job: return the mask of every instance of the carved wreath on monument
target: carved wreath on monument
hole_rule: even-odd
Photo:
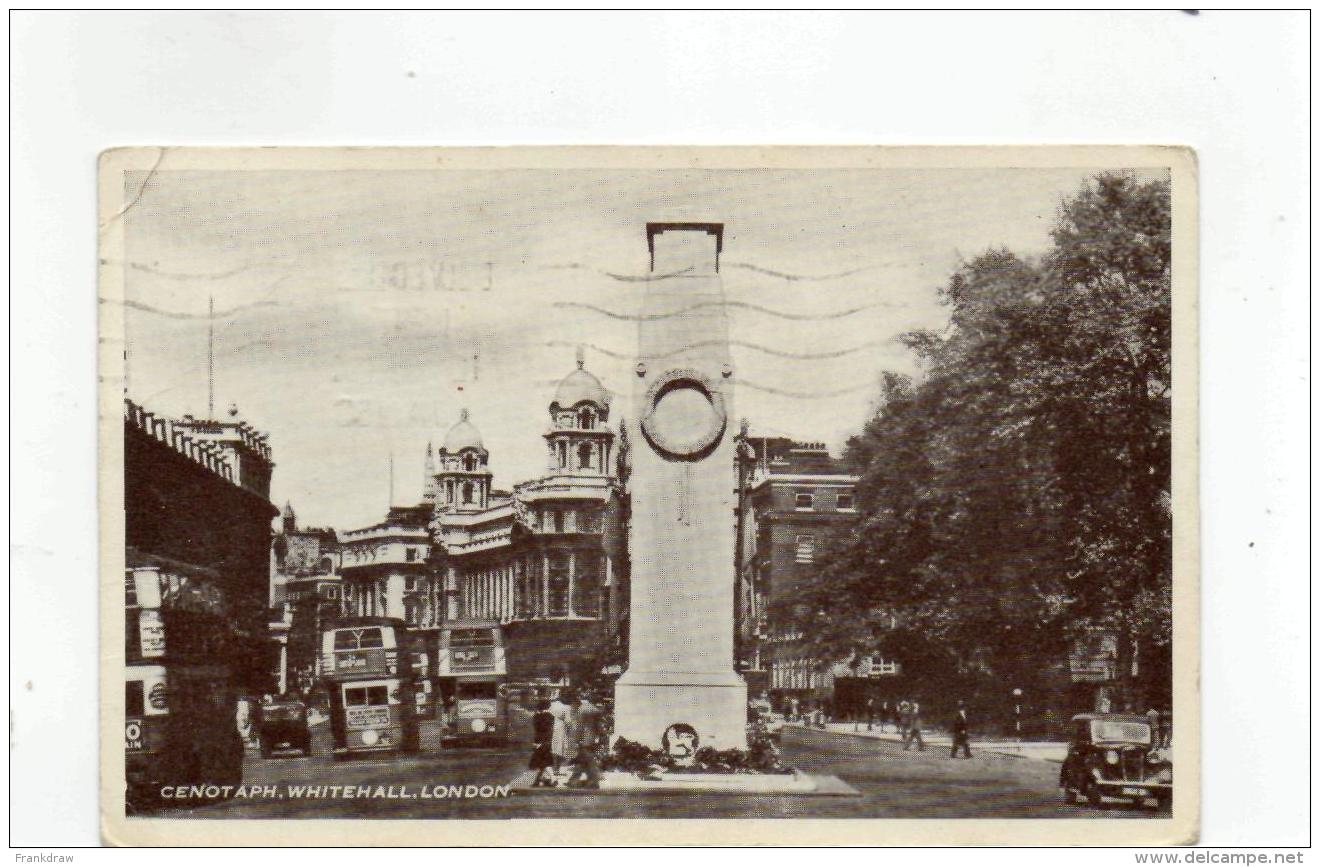
[[[722,439],[727,423],[727,414],[723,397],[718,385],[700,372],[690,369],[675,369],[662,374],[649,388],[645,400],[646,411],[641,420],[641,429],[649,444],[660,454],[674,460],[695,461],[703,458],[712,452]]]

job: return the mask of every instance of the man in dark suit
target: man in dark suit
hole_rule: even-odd
[[[958,701],[958,708],[951,725],[951,729],[953,737],[950,758],[955,758],[960,744],[963,750],[963,758],[971,759],[968,726],[968,719],[964,702]]]
[[[581,696],[573,735],[577,745],[577,753],[574,763],[574,768],[566,785],[575,788],[586,788],[599,789],[601,774],[596,752],[602,734],[600,730],[601,716],[600,709],[592,702],[586,693]]]

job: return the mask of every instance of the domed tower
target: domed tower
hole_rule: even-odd
[[[478,511],[488,506],[492,474],[488,467],[489,454],[484,448],[479,431],[470,421],[467,409],[463,409],[458,422],[449,431],[436,456],[436,465],[432,490],[436,511]]]
[[[597,378],[585,369],[583,353],[580,347],[577,353],[577,368],[561,381],[549,406],[551,426],[545,436],[549,453],[548,470],[554,474],[612,476],[613,443],[614,435],[607,425],[609,414],[610,395]]]

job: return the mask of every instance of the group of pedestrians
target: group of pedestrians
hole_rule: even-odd
[[[901,701],[891,708],[890,703],[886,701],[877,706],[874,700],[867,698],[861,715],[854,722],[854,730],[860,730],[861,720],[865,719],[868,731],[874,730],[877,725],[882,733],[886,731],[886,725],[892,724],[900,736],[905,752],[915,744],[918,751],[925,751],[924,724],[920,702],[908,700]],[[949,728],[952,735],[951,757],[955,757],[961,748],[964,758],[971,758],[968,718],[965,702],[959,701],[954,715],[950,722]]]
[[[565,785],[576,788],[598,788],[601,776],[598,752],[603,738],[601,710],[588,694],[565,691],[552,700],[539,700],[532,718],[533,749],[528,768],[537,772],[532,787],[556,787],[562,768],[567,764],[573,768]]]

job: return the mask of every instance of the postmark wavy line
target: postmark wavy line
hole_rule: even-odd
[[[625,314],[583,302],[562,301],[552,304],[558,308],[574,308],[585,309],[621,321],[654,321],[672,318],[705,308],[716,307],[745,309],[791,321],[824,321],[845,318],[875,307],[890,306],[885,303],[878,302],[826,313],[794,313],[781,311],[744,301],[700,302],[670,313],[656,314]]]
[[[206,320],[212,318],[223,318],[244,311],[257,308],[279,306],[275,301],[261,301],[240,305],[224,310],[218,310],[211,314],[167,310],[140,302],[126,299],[121,301],[113,299],[101,298],[101,303],[118,303],[125,307],[177,320]]]
[[[739,340],[729,340],[729,345],[758,351],[770,355],[795,360],[825,360],[848,356],[883,344],[890,341],[873,341],[854,346],[832,351],[818,352],[794,352],[773,347]],[[616,352],[590,343],[581,344],[568,341],[553,341],[547,341],[546,345],[558,347],[572,347],[583,346],[608,357],[623,360],[629,360],[634,356]],[[689,350],[721,345],[721,341],[705,341],[691,344],[657,357],[667,358]]]
[[[789,390],[766,386],[745,380],[737,380],[737,386],[794,399],[820,399],[846,395],[875,388],[879,390],[877,385],[867,383],[826,391],[815,390],[806,392]]]
[[[865,266],[834,273],[819,275],[804,275],[787,273],[745,262],[726,262],[723,267],[739,268],[789,281],[825,281],[839,279],[850,276],[870,270],[873,266]]]

